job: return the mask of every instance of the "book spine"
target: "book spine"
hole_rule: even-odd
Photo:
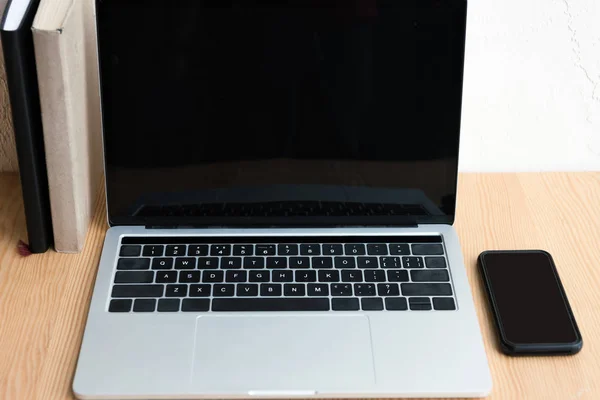
[[[68,59],[67,42],[62,30],[48,31],[33,29],[33,35],[41,106],[50,200],[55,249],[60,252],[78,252],[82,249],[87,225],[87,213],[82,208],[81,200],[78,195],[78,177],[80,173],[77,169],[86,168],[82,165],[77,165],[77,153],[78,133],[72,116],[74,99],[71,93]]]
[[[11,103],[14,131],[26,220],[29,249],[34,253],[41,253],[46,251],[52,243],[52,231],[46,166],[38,88],[31,32],[28,30],[2,31],[1,35],[6,62],[5,66],[10,99]]]

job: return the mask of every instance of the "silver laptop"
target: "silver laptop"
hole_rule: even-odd
[[[457,235],[452,225],[455,218],[466,2],[449,0],[389,1],[177,1],[103,0],[97,3],[97,14],[108,218],[110,228],[106,235],[73,386],[79,398],[182,399],[207,398],[416,397],[486,396],[491,390],[490,374]]]

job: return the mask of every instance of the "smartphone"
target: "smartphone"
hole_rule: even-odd
[[[583,341],[551,255],[543,250],[523,250],[519,251],[486,251],[480,254],[478,261],[499,335],[500,347],[504,353],[512,355],[545,355],[576,354],[582,347]]]

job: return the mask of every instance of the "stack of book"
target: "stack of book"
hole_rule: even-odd
[[[33,253],[45,252],[53,243],[55,250],[62,252],[78,252],[82,250],[102,177],[102,150],[100,106],[94,10],[94,0],[0,0],[1,25],[0,30],[16,145],[26,216],[29,247]]]

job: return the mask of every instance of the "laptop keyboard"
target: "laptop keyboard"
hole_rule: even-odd
[[[289,237],[234,237],[228,238],[174,237],[124,237],[120,246],[108,309],[109,312],[210,312],[263,311],[406,311],[456,310],[456,306],[446,258],[440,236],[346,237],[297,238]]]

